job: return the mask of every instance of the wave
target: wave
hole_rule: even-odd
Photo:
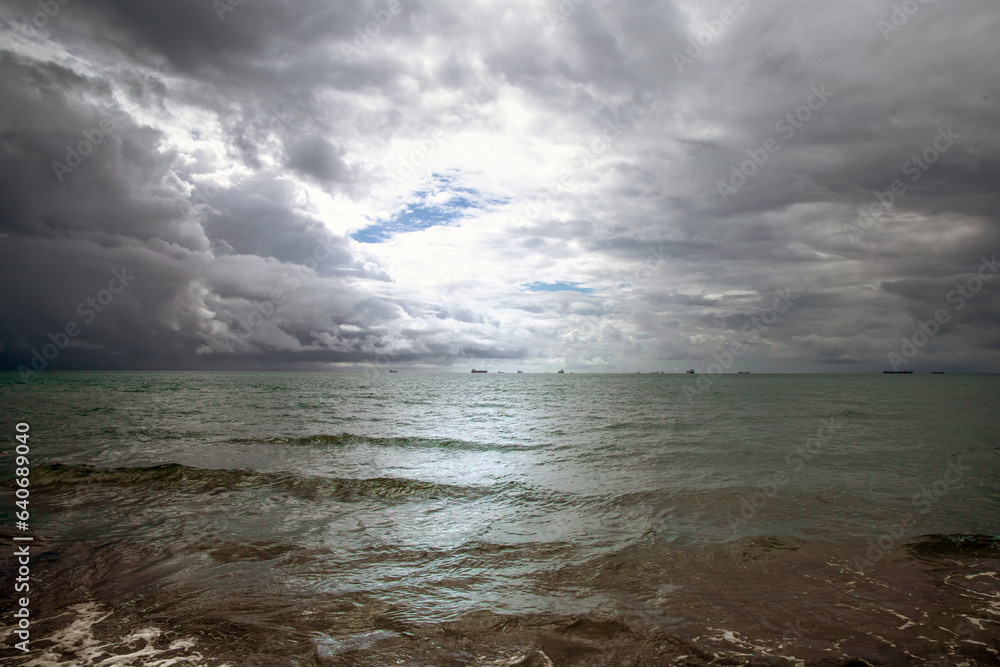
[[[263,438],[233,438],[227,441],[233,444],[261,444],[315,447],[348,447],[362,445],[371,445],[383,447],[440,448],[482,451],[518,451],[535,448],[533,446],[475,442],[451,439],[408,437],[376,437],[342,433],[340,434],[317,434],[305,436],[298,436]]]
[[[289,473],[263,473],[242,469],[203,469],[171,463],[156,466],[129,468],[104,468],[75,464],[50,464],[36,466],[32,472],[32,486],[53,493],[78,490],[86,486],[97,486],[190,493],[215,494],[251,488],[292,494],[307,499],[330,499],[344,501],[368,498],[388,499],[418,497],[474,497],[489,493],[488,489],[452,485],[410,479],[382,477],[365,479],[306,476]]]
[[[918,537],[909,541],[905,546],[906,550],[915,557],[924,560],[939,560],[945,558],[986,556],[994,558],[1000,557],[1000,537],[981,534],[932,534]]]

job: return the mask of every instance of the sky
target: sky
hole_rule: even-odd
[[[1000,176],[1000,6],[993,0],[685,1],[275,0],[0,0],[0,292],[0,367],[28,372],[62,369],[328,370],[646,372],[876,372],[886,369],[1000,372]]]

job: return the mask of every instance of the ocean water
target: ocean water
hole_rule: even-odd
[[[13,553],[13,535],[32,535],[32,652],[12,649],[13,559],[4,556],[0,663],[40,665],[555,665],[868,664],[1000,665],[1000,377],[951,375],[729,375],[700,380],[688,375],[147,373],[50,372],[23,383],[12,373],[0,375],[0,413],[4,430],[2,524],[4,555]],[[30,533],[14,529],[14,424],[30,423]]]

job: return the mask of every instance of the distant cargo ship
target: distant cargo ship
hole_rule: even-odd
[[[943,371],[932,371],[931,374],[945,374],[945,372]]]
[[[564,370],[562,369],[561,369],[556,373],[560,374],[564,374]]]
[[[472,369],[471,373],[486,373],[489,371],[485,370],[482,370]]]
[[[695,370],[693,369],[691,369],[686,371],[686,374],[695,374]]]
[[[895,370],[893,371],[885,370],[884,369],[883,374],[913,374],[913,370]]]
[[[518,375],[519,374],[520,374],[524,373],[520,370],[517,370]]]

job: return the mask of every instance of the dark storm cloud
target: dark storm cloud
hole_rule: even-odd
[[[114,104],[101,81],[83,80],[54,65],[28,62],[6,52],[0,59],[0,68],[8,95],[4,98],[4,111],[25,118],[23,123],[3,131],[4,151],[0,156],[0,171],[4,184],[3,225],[13,233],[29,236],[90,238],[102,242],[122,234],[145,241],[157,238],[191,249],[205,249],[205,238],[173,184],[163,180],[173,155],[159,152],[160,133],[152,128],[138,126]],[[83,100],[84,96],[98,99],[90,104]]]
[[[315,179],[322,183],[331,182],[343,182],[349,178],[349,170],[342,158],[343,151],[338,149],[321,137],[306,137],[299,140],[288,148],[288,166],[297,172]]]
[[[333,236],[321,223],[294,210],[293,195],[286,184],[264,174],[233,188],[218,192],[215,197],[203,201],[196,189],[192,202],[201,207],[204,216],[202,225],[208,238],[220,247],[216,253],[269,257],[293,264],[303,264],[312,257],[316,262],[315,270],[322,275],[350,275],[384,280],[388,278],[385,273],[366,266],[364,259],[348,249],[346,238]]]
[[[238,189],[220,191],[209,201],[171,169],[177,154],[161,150],[163,133],[137,122],[112,99],[106,82],[73,74],[64,68],[4,52],[0,64],[6,92],[1,113],[20,122],[3,128],[0,172],[3,178],[2,218],[5,283],[0,310],[17,315],[3,319],[3,352],[7,365],[25,364],[55,338],[65,342],[62,332],[77,331],[52,363],[54,367],[189,365],[197,362],[195,351],[216,349],[242,352],[302,344],[302,327],[310,324],[307,307],[295,305],[306,293],[323,299],[328,316],[317,323],[321,328],[355,309],[350,287],[329,282],[337,274],[386,280],[386,273],[345,248],[345,241],[295,211],[281,183],[264,175]],[[282,303],[250,339],[242,335],[253,312],[266,313],[273,307],[271,300]],[[132,276],[108,302],[87,303],[107,295],[107,284],[116,270]],[[283,328],[280,316],[289,311],[301,317]],[[211,247],[222,244],[231,252],[212,257]],[[340,298],[313,294],[324,287]]]
[[[268,2],[204,2],[200,0],[178,0],[168,4],[147,0],[99,0],[88,3],[87,12],[75,12],[75,24],[95,36],[111,33],[115,36],[118,46],[131,55],[151,51],[166,57],[177,69],[224,83],[242,85],[255,78],[274,77],[282,68],[271,58],[332,38],[343,41],[354,37],[353,29],[373,18],[369,14],[371,3],[358,2],[331,3],[309,0]],[[31,11],[34,3],[20,3]]]

